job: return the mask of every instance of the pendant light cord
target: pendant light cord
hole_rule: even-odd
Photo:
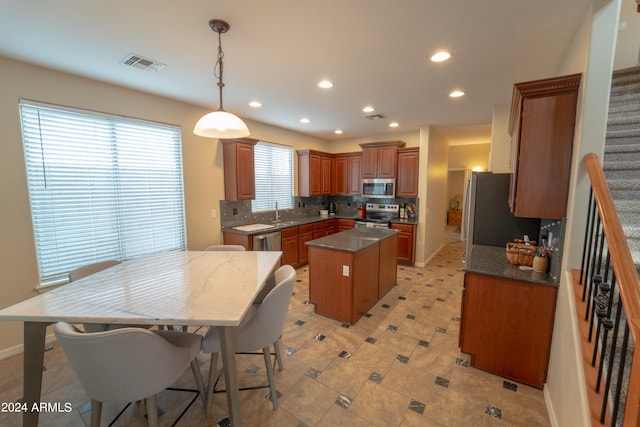
[[[216,64],[214,68],[214,76],[218,78],[219,96],[219,111],[224,111],[223,105],[223,101],[222,92],[225,85],[223,82],[223,61],[224,53],[221,46],[221,32],[218,32],[218,47],[217,60]]]

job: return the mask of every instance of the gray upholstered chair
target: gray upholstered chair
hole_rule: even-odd
[[[205,251],[245,251],[244,247],[240,245],[211,245],[206,248]]]
[[[287,312],[296,278],[296,270],[288,264],[279,268],[276,273],[277,283],[260,304],[255,304],[248,320],[237,329],[235,336],[238,354],[262,350],[269,383],[270,392],[274,410],[278,408],[277,396],[271,360],[270,346],[276,343],[282,333]],[[205,412],[208,416],[217,376],[217,362],[218,354],[221,350],[220,339],[217,328],[210,328],[202,341],[202,348],[204,353],[211,353],[211,359],[208,384],[205,402]],[[281,361],[279,361],[280,369],[282,369]]]
[[[197,386],[204,400],[204,386],[197,359],[201,346],[202,337],[196,334],[174,331],[151,331],[139,328],[125,328],[93,333],[83,333],[67,323],[62,322],[55,325],[54,332],[71,365],[92,401],[91,426],[96,427],[100,425],[102,402],[121,404],[145,399],[149,426],[158,426],[156,394],[170,386],[191,366]]]

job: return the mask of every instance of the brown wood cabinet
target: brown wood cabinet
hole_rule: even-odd
[[[258,141],[250,138],[240,138],[242,139],[222,140],[223,149],[225,200],[229,201],[248,200],[255,199],[255,183],[254,160],[254,146]]]
[[[410,148],[398,149],[397,159],[397,174],[396,197],[401,198],[410,198],[418,196],[419,159],[419,147],[414,147]]]
[[[361,177],[361,162],[362,157],[361,153],[342,153],[336,154],[332,160],[333,164],[332,169],[333,173],[332,186],[332,194],[337,195],[361,195],[360,185]]]
[[[449,210],[447,213],[447,225],[459,226],[461,225],[462,217],[462,211],[458,210]]]
[[[418,225],[412,224],[391,223],[391,228],[399,231],[398,234],[397,245],[398,243],[397,256],[399,262],[414,264],[415,259],[415,231]]]
[[[281,260],[281,265],[290,265],[297,267],[299,263],[299,246],[298,241],[299,227],[289,227],[282,230],[281,235],[281,245],[283,254]]]
[[[512,137],[512,176],[509,199],[510,207],[515,216],[536,218],[561,219],[566,215],[566,206],[568,195],[577,101],[581,75],[576,74],[568,76],[516,84],[514,88],[509,129]]]
[[[382,141],[380,142],[364,143],[359,145],[363,148],[362,156],[363,162],[362,178],[396,178],[397,160],[398,149],[406,144],[402,141]]]
[[[539,388],[543,387],[546,377],[550,350],[557,293],[557,286],[527,282],[467,272],[465,276],[462,298],[462,312],[459,339],[462,352],[471,355],[471,365],[507,378]]]
[[[298,160],[298,196],[305,197],[327,195],[331,194],[332,188],[332,163],[331,154],[321,152],[313,150],[297,150]]]
[[[326,235],[329,235],[334,234],[338,232],[337,225],[337,219],[333,218],[335,219],[331,219],[324,221],[325,225],[325,231]]]
[[[298,259],[299,265],[304,265],[308,263],[308,247],[305,243],[308,241],[313,240],[313,224],[305,224],[298,227],[299,231],[298,240]]]
[[[337,224],[338,232],[346,231],[355,227],[355,220],[345,219],[337,219]]]
[[[223,232],[223,244],[228,245],[239,245],[244,247],[248,251],[253,250],[253,244],[252,236],[244,234],[229,232]]]
[[[361,195],[362,189],[361,190],[362,167],[362,153],[356,153],[347,157],[348,163],[348,172],[349,176],[348,181],[348,195],[354,195],[358,196]]]

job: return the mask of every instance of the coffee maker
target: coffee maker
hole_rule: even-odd
[[[337,203],[333,202],[332,202],[330,203],[329,204],[329,215],[335,215],[337,212]]]

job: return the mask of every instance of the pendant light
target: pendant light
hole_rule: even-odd
[[[243,121],[238,117],[223,110],[223,104],[222,93],[224,85],[223,78],[223,59],[224,55],[221,45],[221,34],[227,32],[230,27],[228,23],[222,20],[217,19],[213,19],[208,22],[210,27],[218,36],[218,47],[217,60],[214,71],[214,75],[218,78],[219,96],[219,110],[206,114],[197,122],[193,130],[194,134],[205,137],[224,139],[245,137],[250,135],[249,129]]]

